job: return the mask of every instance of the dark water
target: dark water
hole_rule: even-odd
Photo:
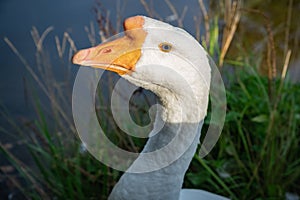
[[[94,19],[92,8],[94,1],[92,0],[45,0],[41,1],[33,0],[28,0],[24,1],[20,0],[0,0],[0,59],[1,63],[0,72],[0,78],[1,82],[0,87],[0,103],[6,107],[14,116],[25,115],[30,115],[30,111],[24,100],[24,86],[23,77],[26,76],[26,72],[25,68],[16,56],[4,41],[3,38],[6,37],[14,44],[22,55],[26,58],[29,63],[33,63],[35,59],[35,48],[34,43],[31,37],[30,31],[33,25],[41,32],[50,26],[54,26],[54,31],[49,34],[49,39],[47,42],[54,44],[54,35],[62,36],[64,31],[69,31],[72,36],[78,42],[78,46],[86,42],[86,37],[82,37],[85,33],[83,27]]]

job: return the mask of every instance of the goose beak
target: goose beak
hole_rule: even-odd
[[[115,72],[119,74],[119,75],[123,75],[134,71],[136,64],[141,56],[141,50],[147,34],[142,28],[145,19],[141,16],[137,16],[126,19],[124,23],[125,34],[124,36],[108,42],[103,43],[97,46],[91,48],[85,49],[79,51],[73,56],[72,61],[75,64],[86,66],[90,66],[95,68],[99,68]]]

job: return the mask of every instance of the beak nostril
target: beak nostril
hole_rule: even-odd
[[[106,53],[110,53],[112,51],[111,48],[106,48],[102,50],[101,53],[105,54]]]

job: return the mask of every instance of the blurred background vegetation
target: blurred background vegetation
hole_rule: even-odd
[[[225,82],[227,93],[227,113],[225,125],[220,139],[211,153],[203,159],[196,154],[185,178],[184,187],[203,189],[235,199],[299,199],[300,183],[300,111],[299,58],[299,47],[300,29],[298,25],[300,2],[296,0],[281,1],[269,0],[241,1],[237,0],[207,1],[200,0],[190,4],[177,1],[163,0],[159,5],[154,1],[136,0],[144,9],[137,14],[144,14],[187,29],[207,50],[218,65]],[[60,62],[59,67],[54,67],[48,46],[42,44],[52,30],[50,27],[40,34],[35,27],[31,32],[36,49],[34,61],[28,61],[9,38],[4,38],[5,42],[22,62],[28,73],[25,93],[36,114],[34,120],[23,118],[22,122],[13,120],[9,111],[2,107],[0,111],[10,129],[0,127],[1,134],[11,138],[14,142],[0,142],[1,158],[6,161],[0,167],[1,177],[1,197],[13,199],[105,199],[122,173],[105,166],[91,156],[80,142],[73,123],[71,109],[72,87],[75,75],[69,58],[77,51],[76,43],[67,31],[62,37],[54,36],[55,45]],[[142,150],[145,140],[128,136],[120,130],[114,122],[110,107],[110,94],[119,77],[114,74],[105,72],[105,80],[99,83],[99,88],[107,88],[107,90],[98,90],[96,109],[98,111],[99,121],[109,138],[122,148],[136,152]],[[115,34],[122,31],[122,21],[125,17],[138,13],[124,13],[124,9],[132,3],[128,1],[116,1],[117,12],[113,13],[99,0],[94,5],[95,22],[84,28],[90,45],[95,45]],[[142,125],[149,123],[148,109],[155,100],[155,96],[147,91],[141,89],[136,91],[131,100],[131,115],[136,122]],[[14,150],[15,145],[23,145],[21,153]],[[204,129],[208,126],[210,114],[208,114]],[[156,12],[160,7],[164,7],[164,12]]]

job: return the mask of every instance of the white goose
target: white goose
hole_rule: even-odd
[[[156,120],[161,119],[164,124],[163,128],[159,128],[161,123],[156,122],[148,140],[141,154],[123,175],[110,194],[109,199],[114,200],[151,200],[199,199],[216,200],[227,199],[227,198],[201,190],[181,189],[184,177],[198,145],[202,126],[207,110],[211,75],[208,55],[198,42],[184,30],[144,16],[134,16],[124,21],[125,36],[76,53],[73,58],[73,63],[97,68],[101,68],[115,72],[135,85],[150,90],[158,96],[164,109],[156,116]],[[129,173],[143,167],[145,173]],[[147,157],[149,152],[154,152],[156,157]]]

